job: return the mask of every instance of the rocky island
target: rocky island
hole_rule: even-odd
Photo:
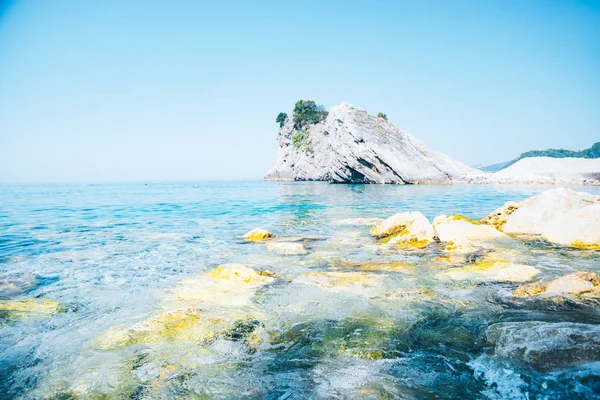
[[[278,156],[276,166],[267,173],[265,180],[284,181],[325,181],[333,183],[449,184],[454,183],[558,183],[573,184],[600,184],[600,159],[535,157],[520,159],[507,168],[496,173],[487,173],[464,164],[443,153],[431,150],[422,142],[389,122],[385,114],[371,115],[364,110],[344,102],[331,108],[328,112],[311,101],[300,100],[296,104],[291,119],[284,113],[279,114],[277,121],[280,125],[278,136]]]

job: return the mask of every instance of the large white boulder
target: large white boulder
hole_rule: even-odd
[[[507,236],[490,226],[477,221],[471,220],[459,215],[452,216],[440,215],[434,219],[433,224],[434,234],[440,241],[444,243],[446,250],[461,251],[468,251],[478,244],[482,245],[481,241],[504,238]]]
[[[540,235],[548,241],[563,245],[584,248],[600,248],[600,197],[563,188],[549,190],[520,202],[520,206],[506,218],[506,222],[502,227],[503,231],[508,233]]]

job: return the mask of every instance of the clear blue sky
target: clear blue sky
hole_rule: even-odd
[[[525,150],[550,148],[582,149],[600,139],[600,1],[489,1],[215,1],[25,0],[0,3],[0,182],[260,179],[276,160],[276,116],[281,110],[290,113],[296,99],[312,99],[329,107],[346,100],[371,112],[385,111],[391,121],[434,148],[471,165],[509,160]]]

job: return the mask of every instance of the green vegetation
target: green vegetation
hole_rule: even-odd
[[[281,112],[280,112],[277,117],[276,120],[277,123],[279,123],[280,128],[283,127],[288,117],[287,113]]]
[[[324,106],[316,105],[315,101],[309,100],[300,100],[295,103],[293,120],[295,129],[299,130],[309,125],[318,123],[326,118],[329,112],[325,111]]]
[[[313,152],[312,147],[309,142],[310,136],[310,132],[307,130],[303,130],[295,133],[292,138],[293,146],[298,149],[305,152]]]
[[[377,116],[379,118],[381,118],[387,121],[388,119],[386,114],[381,112],[379,112]]]
[[[554,158],[600,158],[600,142],[593,144],[589,149],[585,149],[580,151],[576,151],[561,149],[535,150],[526,152],[522,154],[517,158],[507,164],[504,168],[505,168],[524,158],[535,157],[542,157],[542,156]]]

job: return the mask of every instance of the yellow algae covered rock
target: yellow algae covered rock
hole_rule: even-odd
[[[243,237],[243,239],[251,241],[260,241],[269,239],[274,237],[275,236],[271,233],[267,231],[260,228],[256,228],[246,233]]]
[[[459,215],[452,216],[440,215],[434,219],[433,224],[435,235],[443,242],[463,242],[475,240],[482,240],[507,237],[492,227]]]
[[[153,318],[138,323],[130,327],[120,328],[114,329],[109,331],[99,339],[98,343],[100,348],[104,349],[129,346],[137,344],[146,344],[155,342],[164,339],[177,337],[188,330],[197,325],[202,321],[204,312],[195,308],[190,307],[183,309],[165,312]]]
[[[211,278],[217,279],[237,281],[241,281],[245,283],[250,283],[254,282],[265,283],[272,281],[273,279],[270,273],[266,272],[258,272],[247,266],[240,264],[224,264],[212,270],[208,274]]]
[[[600,275],[590,272],[578,272],[569,274],[546,283],[537,282],[529,285],[525,285],[515,290],[513,294],[517,297],[541,296],[548,297],[567,295],[587,295],[600,296]]]
[[[558,188],[546,191],[521,202],[521,206],[510,215],[503,227],[504,232],[520,234],[539,235],[550,242],[558,244],[580,248],[600,249],[600,196],[577,192],[569,189]]]
[[[456,268],[440,273],[437,277],[442,277],[449,278],[453,280],[470,280],[486,282],[488,281],[499,282],[526,282],[531,280],[541,272],[537,269],[528,265],[514,264],[503,262],[482,262],[460,268]]]
[[[249,302],[256,289],[274,281],[273,273],[266,271],[261,272],[244,265],[238,264],[224,264],[212,270],[197,277],[184,280],[171,290],[172,296],[176,302],[180,303],[217,306],[236,307],[243,306]]]
[[[365,271],[379,271],[396,272],[406,274],[414,274],[415,266],[406,262],[388,261],[362,262],[347,260],[340,261],[337,261],[331,264],[329,268],[336,269],[347,269]]]
[[[297,282],[312,285],[331,290],[354,291],[359,291],[362,289],[374,287],[390,279],[386,276],[377,274],[362,272],[339,272],[308,272],[301,275],[294,280]]]
[[[503,227],[512,213],[521,207],[521,203],[518,203],[513,201],[509,201],[499,208],[495,210],[482,220],[483,223],[490,225],[500,231],[503,231]]]
[[[404,212],[393,215],[380,223],[372,227],[370,231],[371,235],[378,238],[383,238],[386,243],[397,245],[402,245],[412,247],[422,247],[428,244],[433,238],[433,228],[425,216],[419,212]]]
[[[276,253],[284,255],[302,255],[307,254],[307,250],[302,243],[290,242],[268,242],[267,245],[267,249]]]
[[[251,346],[261,343],[261,338],[258,334],[257,328],[263,325],[252,315],[244,312],[232,311],[217,312],[197,309],[193,307],[187,307],[181,309],[164,312],[154,317],[128,327],[121,327],[107,331],[97,342],[100,349],[120,348],[140,344],[149,344],[167,340],[175,340],[179,342],[189,342],[200,343],[209,342],[219,337],[230,340],[246,339]]]
[[[433,227],[435,235],[440,241],[444,243],[444,250],[449,251],[470,251],[473,247],[476,241],[483,241],[492,239],[505,238],[506,236],[491,226],[482,224],[481,222],[470,220],[465,217],[459,215],[455,216],[440,215],[433,220]]]
[[[27,299],[25,300],[20,300],[0,301],[0,312],[10,318],[42,317],[46,317],[62,310],[57,301],[39,299]]]

